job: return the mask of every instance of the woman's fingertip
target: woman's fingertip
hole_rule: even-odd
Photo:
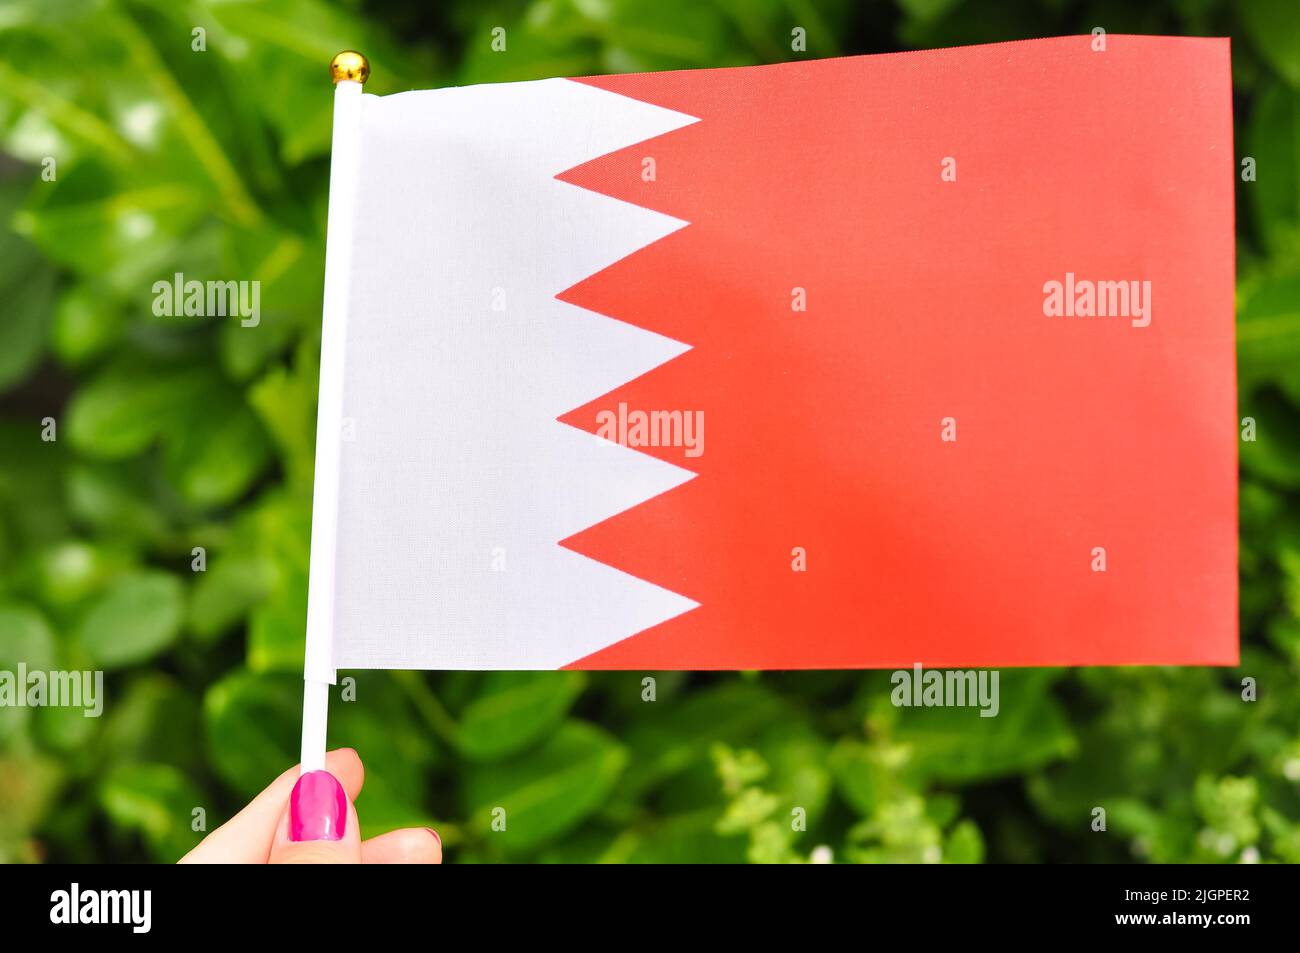
[[[424,828],[436,841],[441,852],[442,844],[441,838],[437,831],[431,828]]]
[[[291,841],[337,841],[343,838],[346,831],[349,806],[346,794],[340,783],[329,771],[320,770],[304,773],[296,782],[290,796],[289,837]]]

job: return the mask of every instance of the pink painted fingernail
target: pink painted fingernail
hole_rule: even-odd
[[[434,837],[438,844],[441,850],[442,842],[440,836],[434,829],[428,828],[424,828],[430,835]]]
[[[344,836],[348,810],[346,795],[340,783],[328,771],[318,770],[301,775],[295,785],[290,796],[290,838],[294,841],[326,840],[337,841]]]

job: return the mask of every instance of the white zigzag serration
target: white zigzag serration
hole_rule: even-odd
[[[558,541],[685,482],[693,473],[560,424],[556,417],[681,354],[686,345],[554,299],[556,294],[687,223],[553,179],[555,175],[594,158],[697,121],[691,117],[565,79],[364,97],[343,409],[353,436],[342,445],[335,621],[335,664],[340,668],[545,669],[560,667],[695,607],[693,601],[556,545]]]

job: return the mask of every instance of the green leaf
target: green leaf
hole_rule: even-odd
[[[152,368],[133,361],[110,368],[76,393],[67,412],[67,433],[74,447],[91,456],[109,459],[119,459],[135,455],[148,447],[179,418],[183,419],[192,407],[203,404],[203,397],[213,389],[213,377],[210,372],[196,372],[191,368]]]
[[[931,22],[941,19],[959,5],[960,0],[898,0],[898,5],[909,19]]]
[[[61,762],[35,752],[9,752],[0,750],[0,777],[6,780],[0,787],[0,863],[32,863],[40,860],[40,845],[33,842],[30,833],[56,805],[55,796],[65,779],[66,771]]]
[[[43,265],[34,252],[10,237],[0,237],[0,257],[7,259],[3,270],[9,280],[0,280],[0,298],[4,303],[3,317],[0,321],[0,392],[20,381],[37,365],[46,345],[55,284],[53,271]]]
[[[270,458],[270,444],[261,425],[239,391],[212,370],[180,366],[156,367],[137,361],[127,361],[110,368],[77,394],[68,412],[68,431],[73,445],[86,454],[105,459],[119,459],[136,455],[160,439],[166,443],[166,473],[184,500],[202,508],[227,503],[243,493],[263,470]]]
[[[1244,138],[1248,155],[1256,159],[1256,181],[1241,183],[1240,188],[1244,190],[1265,245],[1276,255],[1292,265],[1300,263],[1300,183],[1300,92],[1276,83],[1260,95],[1255,104],[1249,128]]]
[[[640,798],[646,790],[693,766],[707,763],[709,749],[716,741],[736,745],[751,739],[760,729],[786,713],[780,699],[756,684],[730,681],[696,692],[669,704],[664,700],[643,704],[645,715],[635,720],[625,739],[633,753],[627,772],[619,786],[619,798]]]
[[[32,553],[66,538],[73,532],[63,504],[61,488],[63,471],[67,456],[65,442],[42,440],[42,432],[46,424],[30,415],[19,424],[0,420],[0,527],[0,592],[13,584],[14,563],[35,563]],[[21,549],[21,558],[14,550]]]
[[[1300,20],[1294,0],[1251,0],[1236,7],[1245,23],[1247,33],[1266,61],[1294,87],[1300,87]]]
[[[457,735],[458,746],[467,756],[476,760],[490,760],[515,753],[539,739],[561,722],[582,690],[585,678],[578,672],[559,671],[555,672],[501,672],[489,674],[478,696],[462,711]]]
[[[214,389],[188,407],[184,422],[169,433],[166,466],[168,478],[185,500],[199,507],[210,507],[231,502],[244,493],[261,473],[270,459],[270,444],[258,419],[238,393],[223,386]]]
[[[529,850],[574,828],[602,805],[627,762],[627,751],[605,732],[585,722],[568,721],[540,746],[513,760],[469,767],[464,770],[464,793],[472,827],[484,838],[495,838],[503,850],[516,853]],[[493,831],[492,823],[497,818],[505,820],[505,831]]]
[[[207,208],[202,193],[168,175],[152,181],[133,181],[140,171],[124,167],[110,170],[95,162],[64,171],[58,180],[33,190],[28,205],[14,217],[14,229],[37,245],[49,259],[93,281],[100,282],[115,295],[134,298],[142,303],[154,280],[172,277],[161,269],[176,262],[176,244],[201,220]]]
[[[243,514],[238,525],[238,552],[242,558],[265,560],[273,568],[271,593],[253,609],[250,619],[247,649],[249,667],[257,671],[285,670],[301,671],[305,628],[310,546],[311,513],[308,500],[276,492],[259,500],[257,505]]]
[[[290,573],[277,584],[277,590],[272,597],[258,604],[250,616],[247,650],[247,663],[250,670],[259,672],[300,670],[303,664],[306,620],[307,578],[305,574]]]
[[[188,689],[169,676],[156,672],[145,671],[131,676],[129,680],[115,688],[107,706],[101,753],[114,762],[141,761],[162,761],[195,775],[201,771],[202,753],[195,740],[200,734],[199,699]]]
[[[616,855],[610,859],[635,863],[676,864],[700,863],[721,864],[740,864],[746,861],[747,842],[744,838],[719,835],[715,829],[718,814],[716,809],[709,808],[652,819],[650,823],[636,828],[619,840],[631,842],[624,848],[626,856]]]
[[[905,49],[926,49],[963,45],[1002,42],[1039,37],[1062,33],[1088,33],[1094,24],[1085,22],[1062,31],[1047,4],[1037,3],[982,4],[964,3],[947,3],[942,0],[907,0],[908,6],[927,16],[903,19],[897,29],[899,40]],[[1144,33],[1159,33],[1159,21],[1144,28],[1140,24],[1121,32]],[[1108,29],[1114,29],[1112,18],[1104,20]]]
[[[1281,487],[1293,489],[1300,488],[1300,411],[1273,389],[1251,394],[1241,402],[1240,410],[1243,417],[1250,416],[1255,419],[1255,440],[1241,443],[1240,462],[1245,471]]]
[[[788,820],[792,808],[802,808],[806,813],[807,823],[810,828],[821,821],[832,784],[831,775],[826,764],[831,747],[804,718],[795,717],[771,725],[758,740],[757,749],[772,771],[762,786],[779,796],[782,816]]]
[[[1238,310],[1237,338],[1238,354],[1243,379],[1248,382],[1270,379],[1284,373],[1293,373],[1300,364],[1300,272],[1292,274],[1268,277],[1260,281],[1242,301]]]
[[[943,853],[943,862],[950,864],[978,864],[983,862],[985,851],[983,838],[978,827],[971,821],[967,820],[959,823],[948,836]]]
[[[251,798],[284,771],[298,762],[299,752],[302,694],[302,676],[260,675],[237,671],[209,687],[204,699],[204,718],[211,760],[220,777],[240,795]]]
[[[98,734],[100,719],[93,716],[94,707],[84,701],[82,706],[46,706],[37,710],[32,732],[43,747],[49,750],[71,754],[89,745]],[[96,700],[101,704],[104,700],[102,695]]]
[[[178,578],[161,571],[143,571],[120,577],[89,609],[78,628],[79,643],[94,665],[105,669],[137,664],[155,656],[173,643],[179,633],[184,610],[184,589]]]
[[[425,803],[432,788],[427,774],[438,750],[400,691],[396,690],[388,672],[360,672],[341,677],[340,686],[330,692],[329,748],[354,747],[365,765],[366,783],[356,803],[363,836],[372,836],[397,828],[432,826],[432,815]],[[344,695],[344,679],[351,679],[353,692]],[[301,670],[301,652],[297,664]]]
[[[49,671],[54,667],[56,655],[54,637],[45,619],[37,609],[23,603],[6,602],[0,604],[0,671],[16,673],[19,663],[25,664],[30,670]],[[0,708],[0,746],[8,739],[18,737],[24,732],[29,721],[31,710],[24,707],[6,707]]]
[[[158,508],[157,489],[149,486],[150,470],[141,467],[108,463],[83,463],[72,466],[67,476],[66,489],[69,509],[79,519],[100,531],[121,539],[153,541],[163,536],[168,530],[169,520]]]
[[[1190,858],[1197,827],[1190,796],[1197,775],[1221,773],[1241,760],[1251,745],[1268,744],[1268,738],[1252,722],[1263,714],[1259,704],[1243,704],[1234,678],[1225,685],[1220,670],[1201,668],[1082,669],[1075,673],[1079,747],[1076,757],[1030,778],[1027,788],[1039,813],[1068,830],[1087,832],[1094,808],[1105,807],[1117,831],[1122,820],[1134,835],[1151,832],[1146,818],[1153,813],[1160,818],[1159,834],[1136,845],[1124,844],[1120,860],[1131,860],[1130,848],[1137,848],[1139,856],[1159,862]],[[1243,664],[1243,670],[1258,674],[1261,684],[1274,677],[1256,662]],[[1093,852],[1102,850],[1104,840],[1085,836]]]
[[[1050,694],[1051,683],[1059,676],[1054,670],[1008,669],[1000,672],[1000,709],[995,717],[982,717],[976,707],[899,708],[899,722],[893,735],[894,741],[911,747],[910,770],[920,777],[946,781],[981,781],[1019,772],[1028,771],[1073,753],[1077,743],[1063,710]]]
[[[205,641],[209,641],[233,627],[276,588],[278,575],[277,567],[271,560],[260,556],[217,556],[210,561],[206,571],[198,574],[189,600],[187,625],[191,631]]]
[[[6,228],[0,228],[0,299],[3,303],[3,312],[0,316],[0,393],[22,381],[37,365],[44,351],[48,339],[49,319],[54,297],[55,273],[42,259],[36,249]],[[0,226],[7,226],[28,187],[29,176],[0,177]]]
[[[258,3],[228,3],[211,6],[210,13],[221,29],[239,37],[244,50],[241,60],[235,63],[237,78],[242,81],[244,64],[250,60],[264,64],[259,73],[259,106],[281,139],[281,158],[289,165],[329,150],[332,97],[318,88],[321,65],[342,49],[364,49],[372,66],[372,79],[367,84],[367,92],[386,93],[411,87],[401,81],[410,68],[409,58],[364,16],[335,5],[312,0],[266,0]]]
[[[99,798],[107,817],[123,829],[137,832],[144,837],[156,859],[167,862],[175,861],[198,843],[204,833],[191,830],[195,808],[206,810],[203,797],[189,779],[175,767],[163,764],[127,764],[114,767],[100,785]]]
[[[29,669],[49,671],[55,665],[55,645],[53,633],[45,619],[36,608],[21,603],[3,602],[0,606],[0,670],[15,670],[19,662],[25,663]]]
[[[110,301],[102,290],[97,291],[86,285],[82,285],[61,295],[55,310],[52,331],[52,346],[55,353],[66,365],[79,366],[102,354],[120,339],[126,324],[123,313],[114,302]]]
[[[116,550],[81,541],[69,540],[38,550],[32,557],[37,590],[42,600],[55,607],[67,608],[102,590],[112,577],[130,565],[129,557]]]
[[[893,772],[878,750],[852,739],[844,738],[837,743],[829,755],[828,764],[840,795],[860,815],[869,816],[876,808],[881,799],[893,786]]]
[[[249,402],[279,449],[289,484],[306,490],[310,488],[314,470],[315,420],[319,368],[317,362],[308,356],[310,349],[299,347],[292,372],[280,367],[265,375],[249,389]]]
[[[108,111],[107,97],[125,87],[137,88],[140,79],[125,69],[110,33],[116,12],[108,5],[77,0],[63,0],[57,3],[23,2],[5,4],[5,30],[0,35],[0,99],[8,107],[5,126],[7,149],[34,162],[53,155],[62,163],[99,155],[115,163],[128,164],[139,158],[125,137],[104,114]],[[113,75],[113,83],[103,82],[106,75]]]

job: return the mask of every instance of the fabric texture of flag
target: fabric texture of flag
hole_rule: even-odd
[[[752,67],[502,84],[360,97],[350,243],[341,254],[349,279],[339,452],[333,647],[336,668],[533,669],[696,669],[1235,663],[1237,659],[1233,158],[1228,41],[1112,35],[1101,52],[1084,37]]]

